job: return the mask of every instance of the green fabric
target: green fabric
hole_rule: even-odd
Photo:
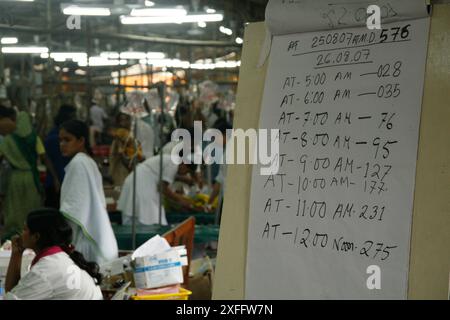
[[[0,154],[11,164],[12,168],[7,185],[3,207],[4,218],[5,222],[5,233],[15,232],[19,232],[23,229],[23,225],[29,212],[38,208],[42,205],[40,190],[37,186],[32,166],[22,151],[23,146],[19,146],[14,135],[9,135],[4,138],[0,145]],[[20,138],[25,138],[32,133],[28,115],[20,112],[17,118],[17,129],[13,134]],[[36,153],[36,143],[34,146],[34,153]]]
[[[26,171],[30,171],[31,175],[31,166],[25,158],[22,153],[15,141],[12,135],[7,135],[0,145],[0,152],[11,165],[13,169]]]
[[[74,224],[79,227],[83,234],[86,239],[90,242],[92,246],[95,250],[97,254],[97,256],[100,256],[106,260],[104,256],[97,243],[92,237],[82,224],[75,218],[71,215],[63,211],[61,211],[61,212],[66,219],[70,221]]]
[[[42,192],[42,187],[40,182],[39,173],[37,166],[37,159],[38,157],[36,149],[37,141],[37,135],[34,130],[32,126],[30,116],[24,112],[20,112],[17,118],[17,126],[16,131],[11,135],[14,140],[24,159],[28,162],[32,172],[35,184],[39,191]]]
[[[23,138],[18,136],[14,134],[12,136],[17,145],[18,148],[21,152],[24,158],[30,166],[33,177],[34,182],[39,191],[42,191],[42,186],[40,182],[39,172],[37,166],[37,160],[38,156],[36,152],[36,148],[37,136],[34,132],[28,136]]]
[[[12,170],[9,180],[9,182],[4,199],[3,208],[5,227],[4,233],[13,232],[20,232],[23,228],[24,223],[29,212],[36,209],[40,208],[42,204],[41,196],[36,187],[34,181],[33,176],[30,171]]]
[[[85,238],[89,241],[95,246],[97,247],[97,245],[95,241],[85,228],[84,225],[71,215],[63,211],[61,211],[61,212],[65,218],[69,220],[78,226],[81,230]]]

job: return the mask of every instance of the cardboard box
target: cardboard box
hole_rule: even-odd
[[[180,260],[180,253],[176,250],[171,250],[159,253],[154,255],[142,257],[138,257],[133,261],[134,273],[134,280],[136,288],[143,289],[155,288],[184,283],[183,282],[182,262]]]

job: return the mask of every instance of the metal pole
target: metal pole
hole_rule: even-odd
[[[119,68],[118,73],[118,84],[116,88],[116,108],[118,112],[120,107],[121,87],[121,76],[122,68]],[[120,34],[121,30],[121,24],[118,20],[117,22],[117,33]],[[117,43],[120,49],[121,45],[121,42],[122,41],[118,40]]]
[[[121,80],[121,69],[119,69],[118,74],[118,84],[116,88],[116,107],[118,110],[120,106],[120,102]]]
[[[89,61],[91,56],[91,52],[92,48],[91,43],[91,36],[90,23],[88,19],[86,19],[86,47],[87,59],[86,76],[85,81],[86,79],[86,96],[87,110],[88,120],[89,118],[92,101],[91,75],[91,69]],[[96,143],[95,134],[94,139],[96,145]]]
[[[187,71],[187,85],[188,89],[190,84],[191,84],[192,74],[192,69],[189,67]],[[192,57],[192,51],[191,47],[188,48],[188,52],[189,62],[191,63],[193,62]]]
[[[206,180],[209,188],[210,187],[212,186],[212,178],[211,165],[207,165],[206,168]]]
[[[55,108],[54,104],[52,103],[56,84],[52,83],[55,81],[54,72],[54,66],[53,61],[50,57],[52,50],[52,35],[49,31],[46,36],[47,45],[49,52],[49,59],[47,59],[47,73],[48,71],[47,77],[49,84],[47,88],[47,94],[49,98],[51,109]],[[51,0],[47,0],[46,5],[46,17],[47,29],[51,31],[52,25],[52,13]]]
[[[163,204],[162,193],[162,187],[163,165],[163,127],[164,123],[165,97],[165,83],[161,83],[159,87],[158,86],[161,103],[160,126],[160,159],[159,182],[159,225],[161,225],[162,221],[162,208]]]
[[[132,192],[133,192],[132,221],[132,249],[135,250],[136,248],[136,196],[137,174],[137,166],[138,144],[136,139],[137,135],[137,116],[135,116],[134,119],[134,135],[135,147],[136,153],[133,159],[133,188]]]
[[[221,207],[223,197],[222,194],[222,189],[219,193],[218,197],[218,203],[215,214],[215,225],[218,225],[219,223],[221,211],[222,208]],[[221,190],[223,187],[223,185],[221,185]]]
[[[52,13],[51,0],[47,0],[46,5],[46,15],[47,29],[50,30],[51,30],[52,26]],[[46,39],[47,43],[47,46],[49,50],[49,56],[52,51],[51,44],[52,46],[52,36],[51,32],[48,32],[47,35]],[[48,59],[49,62],[52,67],[51,59]]]
[[[4,81],[1,83],[0,84],[0,85],[4,84],[6,88],[6,81],[4,73],[4,56],[2,52],[1,53],[1,49],[0,52],[0,80]],[[0,49],[2,48],[1,44],[0,46]]]
[[[154,64],[150,65],[150,85],[153,85],[153,65]]]

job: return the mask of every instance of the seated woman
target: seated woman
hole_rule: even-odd
[[[95,263],[86,261],[81,253],[73,250],[72,242],[72,230],[63,215],[57,210],[44,208],[32,212],[28,215],[21,237],[17,236],[13,239],[12,255],[8,268],[5,285],[6,294],[5,299],[48,300],[67,300],[71,299],[82,300],[99,300],[103,298],[99,285],[101,281],[101,276],[98,271],[100,267]],[[31,270],[21,278],[20,272],[21,268],[22,253],[27,248],[32,249],[36,254],[31,266]]]

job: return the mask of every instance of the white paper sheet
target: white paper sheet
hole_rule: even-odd
[[[262,66],[270,53],[271,41],[273,35],[283,35],[304,32],[308,32],[366,26],[367,18],[367,7],[370,5],[377,5],[380,7],[381,19],[382,24],[426,17],[428,14],[426,0],[355,0],[351,1],[347,0],[269,0],[265,14],[265,22],[267,30],[267,36],[260,55],[258,66]]]
[[[280,172],[274,176],[259,176],[259,165],[253,169],[247,256],[246,285],[246,299],[406,299],[409,258],[409,247],[419,127],[429,24],[429,18],[383,24],[384,31],[371,31],[364,27],[277,36],[273,40],[266,79],[259,128],[280,128]],[[367,268],[373,265],[380,267],[381,289],[369,289]]]
[[[134,259],[142,257],[150,256],[164,252],[170,250],[171,248],[169,244],[166,239],[158,235],[156,235],[147,241],[135,250],[132,255],[132,259]]]
[[[302,32],[319,31],[340,28],[345,28],[365,26],[368,14],[366,12],[369,5],[378,5],[381,10],[381,20],[383,24],[386,23],[422,18],[427,16],[427,7],[424,0],[348,0],[270,0],[266,8],[266,24],[272,35],[282,35]]]

